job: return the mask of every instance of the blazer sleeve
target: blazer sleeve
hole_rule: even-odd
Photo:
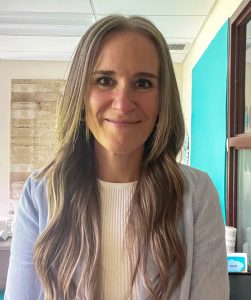
[[[33,179],[29,177],[25,185],[19,202],[14,230],[13,234],[10,255],[10,259],[4,300],[34,300],[43,299],[39,282],[34,266],[33,255],[34,244],[39,234],[39,217],[38,208],[34,200],[33,193]]]
[[[193,258],[190,293],[189,300],[229,300],[229,281],[228,277],[225,240],[225,227],[223,221],[218,195],[216,190],[211,180],[206,173],[204,176],[204,181],[201,187],[200,192],[197,196],[199,205],[198,209],[194,216],[194,241]]]

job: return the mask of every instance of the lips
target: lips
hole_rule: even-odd
[[[140,122],[140,121],[125,120],[120,120],[122,119],[118,120],[110,119],[105,119],[106,121],[117,124],[136,124]]]
[[[119,127],[123,127],[135,125],[140,123],[141,121],[130,120],[124,119],[106,119],[104,120],[114,125]]]

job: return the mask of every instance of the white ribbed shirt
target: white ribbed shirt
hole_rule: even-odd
[[[123,300],[127,294],[130,282],[130,271],[129,258],[124,247],[123,240],[124,242],[124,234],[127,221],[127,214],[133,192],[137,182],[123,183],[112,183],[99,180],[100,195],[101,203],[102,236],[101,247],[102,273],[102,285],[103,295],[102,299],[107,300]]]

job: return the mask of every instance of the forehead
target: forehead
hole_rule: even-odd
[[[100,68],[105,68],[111,66],[119,68],[128,67],[128,68],[132,67],[140,69],[141,71],[144,69],[150,69],[153,71],[158,72],[159,68],[159,55],[156,47],[153,41],[148,37],[142,33],[131,31],[120,31],[116,32],[110,33],[105,37],[101,43],[99,53],[96,60],[95,69]]]

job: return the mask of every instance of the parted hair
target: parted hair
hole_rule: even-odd
[[[159,79],[159,114],[153,131],[145,143],[139,178],[130,204],[124,240],[124,245],[130,260],[131,276],[127,298],[131,300],[138,278],[143,284],[149,299],[168,299],[181,282],[186,270],[186,248],[179,225],[179,219],[182,213],[182,199],[184,191],[184,184],[176,159],[183,143],[184,135],[184,123],[177,85],[167,43],[158,29],[147,19],[137,16],[126,17],[119,15],[111,15],[99,20],[88,29],[79,42],[72,61],[63,96],[58,103],[56,132],[57,140],[57,148],[52,158],[35,178],[45,180],[48,200],[48,224],[35,243],[34,254],[35,267],[43,287],[45,300],[56,300],[61,297],[66,300],[82,299],[93,300],[102,300],[101,241],[101,210],[99,190],[97,181],[94,145],[94,138],[85,121],[85,107],[88,100],[90,81],[98,54],[102,51],[101,42],[108,33],[126,31],[138,32],[149,38],[154,44],[158,52],[160,62]],[[153,282],[149,276],[146,265],[150,254],[158,270],[158,279]]]

